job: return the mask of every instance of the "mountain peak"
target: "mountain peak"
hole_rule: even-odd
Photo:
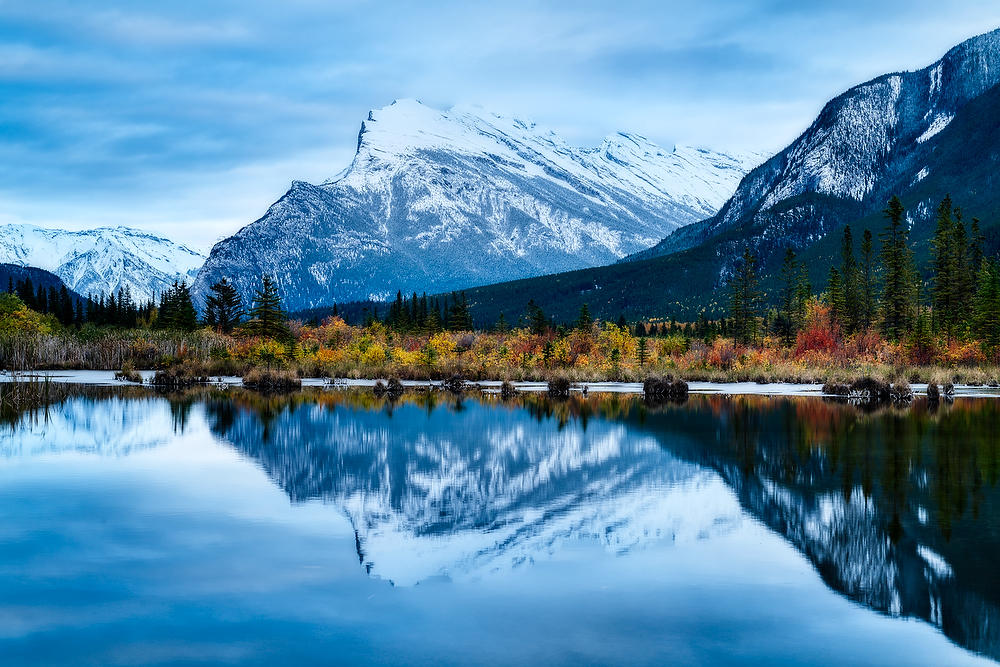
[[[639,134],[619,133],[604,142],[601,149],[569,146],[558,134],[531,121],[461,104],[443,112],[411,98],[369,112],[360,129],[356,155],[347,169],[316,187],[298,182],[260,219],[215,247],[194,288],[200,296],[221,274],[274,275],[293,310],[349,299],[384,298],[400,289],[432,292],[605,263],[652,245],[667,232],[715,213],[744,173],[739,159],[705,150],[665,150]],[[236,286],[249,294],[250,283]]]

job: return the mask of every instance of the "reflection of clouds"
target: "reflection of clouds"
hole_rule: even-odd
[[[637,435],[624,424],[595,420],[584,431],[578,424],[559,429],[556,420],[537,421],[524,412],[506,412],[471,403],[463,412],[437,411],[428,417],[412,406],[400,406],[392,419],[366,411],[326,410],[305,406],[281,413],[267,425],[268,438],[254,413],[243,410],[220,436],[255,459],[294,500],[319,497],[344,509],[357,532],[359,558],[369,572],[405,585],[440,575],[462,578],[507,569],[551,555],[566,540],[587,539],[620,554],[655,540],[694,540],[725,532],[739,521],[741,512],[733,496],[717,475],[668,456],[650,436]]]
[[[106,456],[117,456],[154,448],[167,442],[173,437],[175,421],[167,401],[140,401],[117,398],[98,400],[83,398],[73,398],[34,412],[26,413],[14,429],[0,429],[0,457],[9,458],[71,453],[96,454]]]

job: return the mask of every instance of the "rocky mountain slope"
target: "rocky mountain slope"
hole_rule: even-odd
[[[408,99],[371,112],[359,132],[357,152],[349,168],[319,186],[299,181],[258,220],[214,247],[195,284],[195,295],[203,295],[210,284],[226,276],[247,296],[264,273],[274,276],[291,310],[350,300],[387,297],[398,290],[439,291],[611,262],[648,247],[670,231],[715,213],[756,158],[752,156],[731,156],[695,148],[664,149],[637,135],[615,134],[591,150],[576,148],[531,123],[466,107],[440,111]]]
[[[956,139],[943,133],[969,104],[1000,84],[1000,29],[968,40],[952,49],[938,62],[917,71],[887,74],[852,88],[828,103],[810,127],[788,147],[752,171],[717,215],[668,236],[658,245],[633,257],[644,258],[684,250],[736,229],[744,229],[738,240],[768,247],[789,243],[802,248],[837,227],[882,209],[892,195],[910,196],[913,219],[928,219],[944,192],[929,192],[921,185],[931,176],[954,169],[956,165],[942,161],[943,145]],[[979,121],[994,126],[992,117],[980,116]],[[956,199],[968,208],[973,202],[960,197]]]
[[[204,256],[184,246],[150,233],[125,227],[101,228],[78,231],[50,229],[24,224],[0,224],[0,262],[36,267],[49,271],[60,277],[69,288],[82,295],[109,294],[128,287],[136,301],[152,300],[175,281],[192,281],[204,261]]]

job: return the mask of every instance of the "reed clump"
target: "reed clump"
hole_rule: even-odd
[[[643,391],[645,396],[653,398],[684,399],[688,397],[689,389],[688,383],[681,379],[674,379],[672,375],[664,376],[651,376],[646,379],[643,384]]]
[[[242,376],[243,387],[253,390],[270,392],[285,391],[292,391],[301,388],[302,384],[301,378],[293,371],[267,368],[252,368]]]
[[[139,384],[143,383],[143,379],[140,373],[136,370],[132,361],[128,359],[122,366],[120,370],[115,373],[115,380],[119,381],[135,383]]]
[[[189,387],[210,382],[210,378],[202,363],[187,361],[157,371],[149,383],[154,386],[165,389],[176,389]]]

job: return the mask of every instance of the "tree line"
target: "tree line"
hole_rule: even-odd
[[[823,296],[836,326],[846,335],[877,329],[890,340],[910,339],[917,344],[929,344],[933,338],[979,340],[992,349],[1000,347],[1000,267],[996,259],[984,256],[984,238],[977,218],[967,227],[960,208],[956,208],[948,196],[937,207],[935,232],[930,244],[930,258],[926,281],[919,270],[910,243],[910,230],[903,203],[894,196],[883,211],[885,226],[879,235],[878,248],[871,232],[865,229],[857,254],[851,226],[844,227],[838,262],[831,266]],[[734,338],[745,343],[759,342],[763,334],[774,332],[790,345],[806,321],[808,301],[814,296],[805,267],[792,248],[787,249],[781,268],[774,309],[767,310],[757,258],[747,249],[738,262],[729,283],[729,310]]]
[[[127,328],[145,328],[190,332],[201,326],[209,327],[221,333],[232,334],[239,328],[243,333],[281,340],[291,339],[291,334],[276,283],[268,276],[262,276],[260,287],[254,291],[251,307],[245,310],[241,297],[231,282],[224,278],[211,286],[200,319],[187,282],[175,282],[161,293],[157,302],[136,303],[128,286],[108,295],[89,295],[85,298],[76,297],[64,286],[35,287],[30,278],[17,281],[9,280],[7,292],[14,294],[30,309],[41,314],[54,316],[63,326],[79,328],[86,324],[102,327]]]

